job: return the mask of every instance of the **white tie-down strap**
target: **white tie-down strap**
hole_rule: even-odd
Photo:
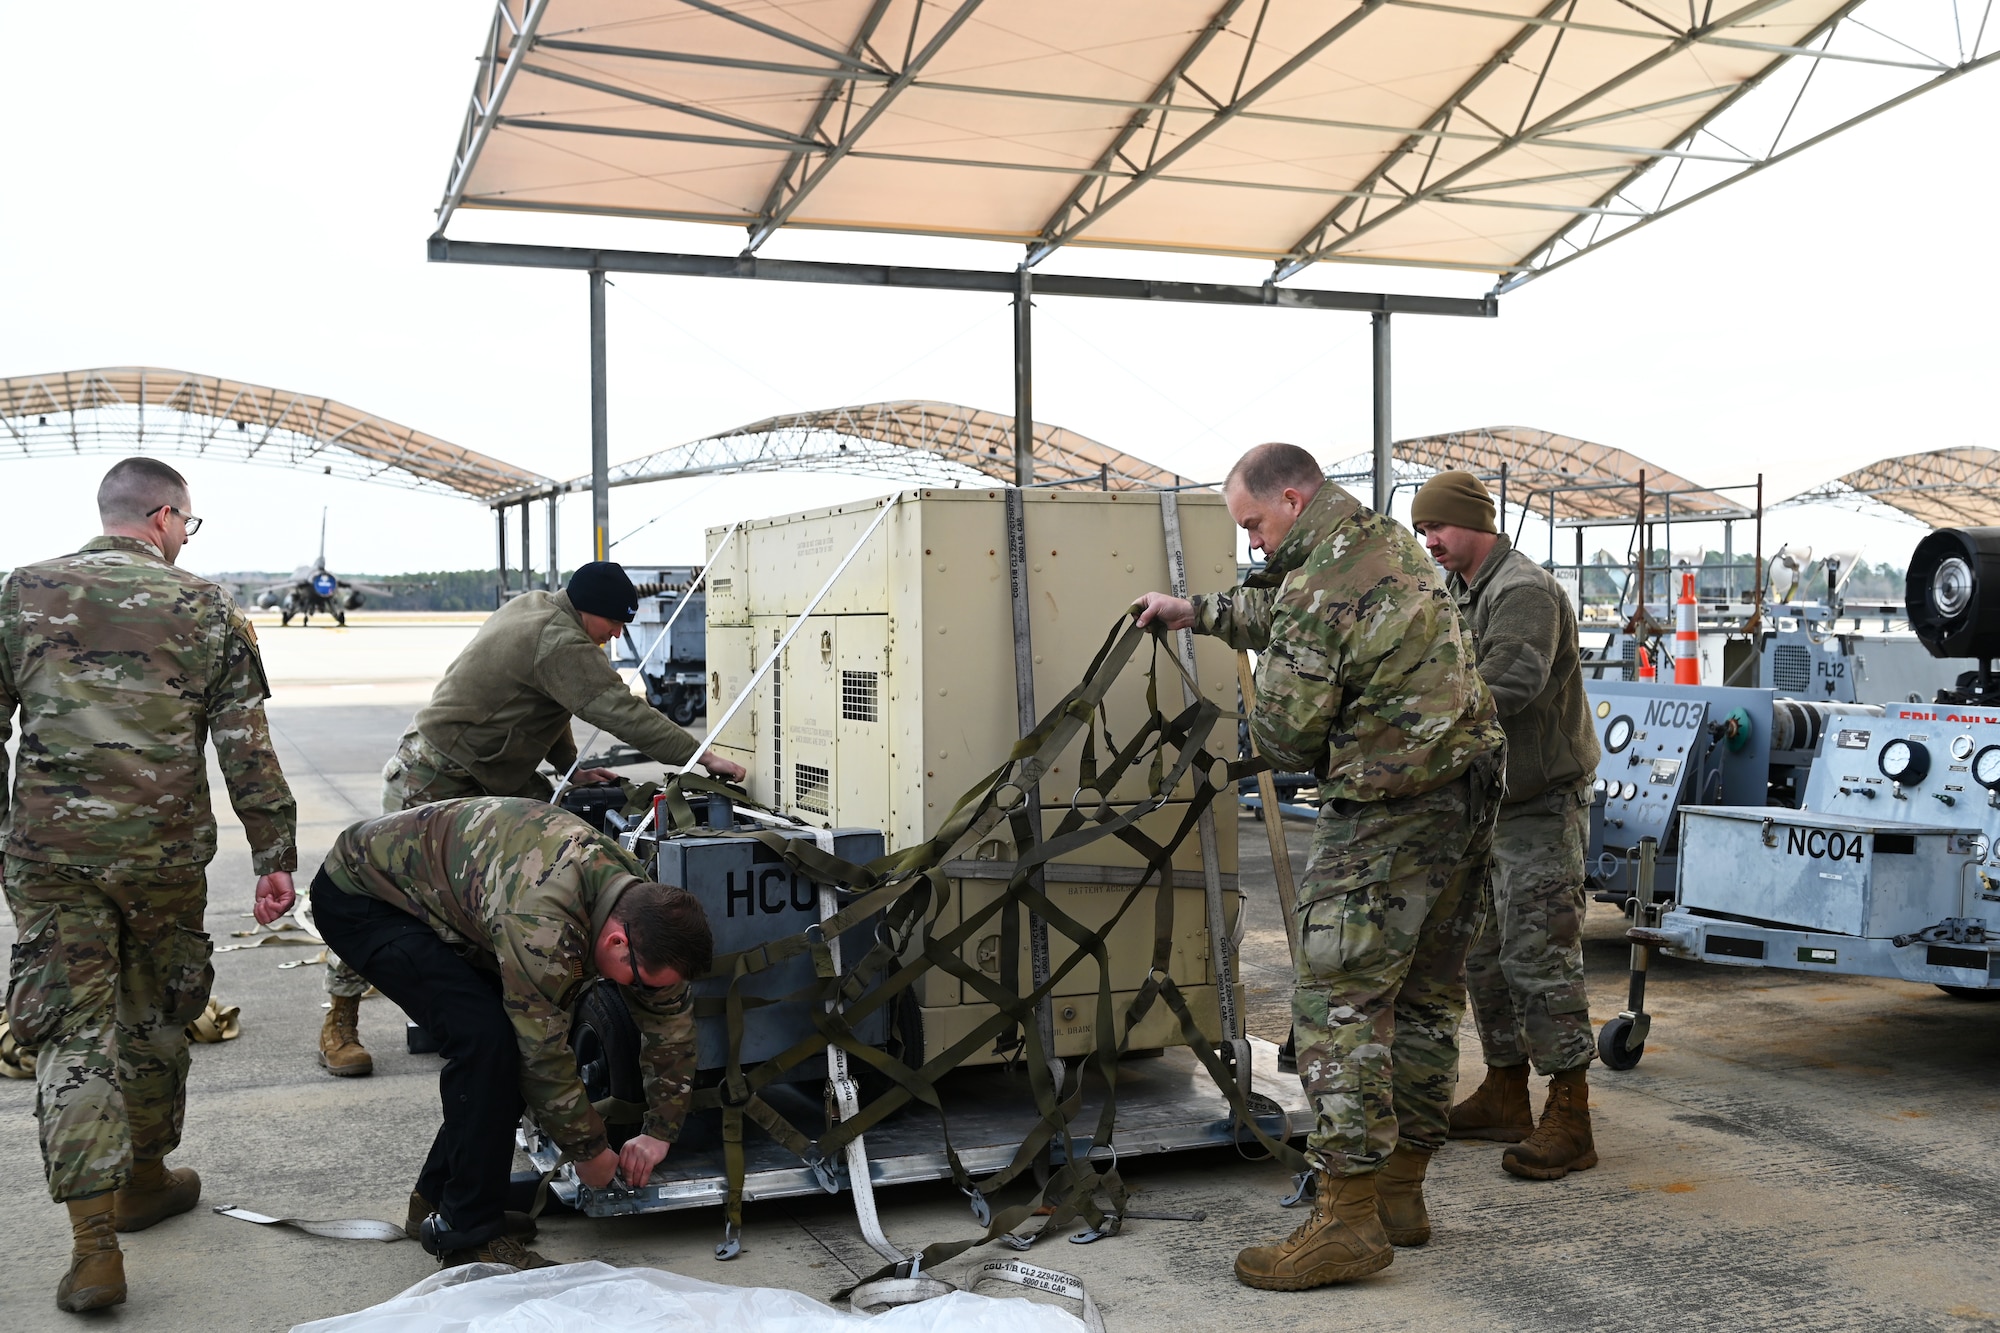
[[[408,1239],[407,1234],[401,1226],[372,1219],[345,1219],[323,1220],[269,1217],[235,1205],[219,1205],[212,1208],[215,1214],[266,1226],[286,1226],[314,1235],[332,1239],[390,1242]]]
[[[976,1266],[962,1288],[969,1293],[986,1281],[1003,1281],[1060,1296],[1080,1304],[1082,1321],[1090,1333],[1106,1333],[1102,1318],[1082,1281],[1073,1275],[1016,1260],[992,1260]],[[917,1303],[955,1290],[950,1283],[926,1274],[907,1278],[887,1278],[855,1288],[848,1297],[850,1307],[872,1313],[890,1307]]]

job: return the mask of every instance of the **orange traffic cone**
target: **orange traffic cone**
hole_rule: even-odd
[[[1676,623],[1674,653],[1674,682],[1678,685],[1700,685],[1700,671],[1697,629],[1697,605],[1695,593],[1695,575],[1691,572],[1683,573],[1681,591],[1675,607]]]

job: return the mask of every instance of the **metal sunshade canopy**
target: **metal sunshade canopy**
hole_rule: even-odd
[[[922,400],[900,400],[785,414],[710,435],[612,466],[608,482],[613,487],[710,475],[799,470],[826,470],[884,476],[913,485],[951,485],[963,481],[1014,480],[1014,418],[960,404]],[[1034,485],[1085,484],[1109,490],[1152,490],[1182,486],[1185,478],[1057,425],[1034,423]],[[543,483],[494,498],[494,505],[518,503],[589,489],[594,478],[586,474],[571,481]]]
[[[1266,258],[1278,281],[1325,260],[1431,266],[1526,278],[1702,192],[1994,58],[1982,3],[1942,0],[1334,0],[502,0],[440,209],[440,231],[459,207],[618,215],[740,226],[752,254],[785,226],[1019,242],[1031,268],[1062,246],[1103,246]],[[1648,173],[1673,178],[1662,196],[1627,194]]]
[[[1624,450],[1553,432],[1505,425],[1397,441],[1393,450],[1396,461],[1430,473],[1455,469],[1469,471],[1490,481],[1503,475],[1513,501],[1560,526],[1626,525],[1635,521],[1749,518],[1753,511],[1708,488]]]
[[[1786,505],[1817,502],[1885,505],[1934,528],[1969,526],[2000,526],[2000,452],[1982,446],[1962,446],[1884,458],[1781,502]]]
[[[433,261],[581,269],[591,274],[594,549],[610,542],[603,274],[622,271],[992,291],[1014,297],[1017,481],[1033,482],[1030,296],[1057,294],[1369,310],[1374,321],[1375,505],[1386,508],[1391,483],[1389,317],[1397,311],[1492,317],[1495,301],[1319,291],[1276,284],[1328,260],[1495,273],[1500,293],[1996,58],[2000,31],[1955,0],[1687,0],[1685,13],[1667,0],[581,0],[498,0],[429,249]],[[743,227],[747,240],[738,258],[468,243],[444,235],[460,207],[649,218]],[[786,226],[1011,241],[1026,247],[1016,273],[761,260],[757,251]],[[1270,259],[1263,285],[1165,283],[1035,274],[1048,255],[1069,246],[1106,246]]]
[[[330,475],[458,493],[481,501],[547,480],[539,475],[325,397],[157,367],[119,367],[20,376],[0,380],[0,455],[30,458],[149,451],[314,469]]]

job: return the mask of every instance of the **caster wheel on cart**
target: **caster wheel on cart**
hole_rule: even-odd
[[[1634,1048],[1626,1045],[1632,1026],[1631,1020],[1622,1016],[1608,1021],[1600,1030],[1597,1042],[1599,1057],[1608,1068],[1619,1071],[1627,1071],[1637,1066],[1645,1053],[1643,1041]]]
[[[2000,1000],[2000,989],[1994,989],[1938,984],[1938,988],[1946,994],[1956,999],[1978,1002]]]

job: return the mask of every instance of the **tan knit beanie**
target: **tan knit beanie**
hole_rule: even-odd
[[[1481,481],[1469,472],[1455,470],[1442,472],[1434,476],[1421,487],[1412,504],[1412,526],[1434,523],[1451,525],[1485,533],[1497,533],[1495,504]]]

